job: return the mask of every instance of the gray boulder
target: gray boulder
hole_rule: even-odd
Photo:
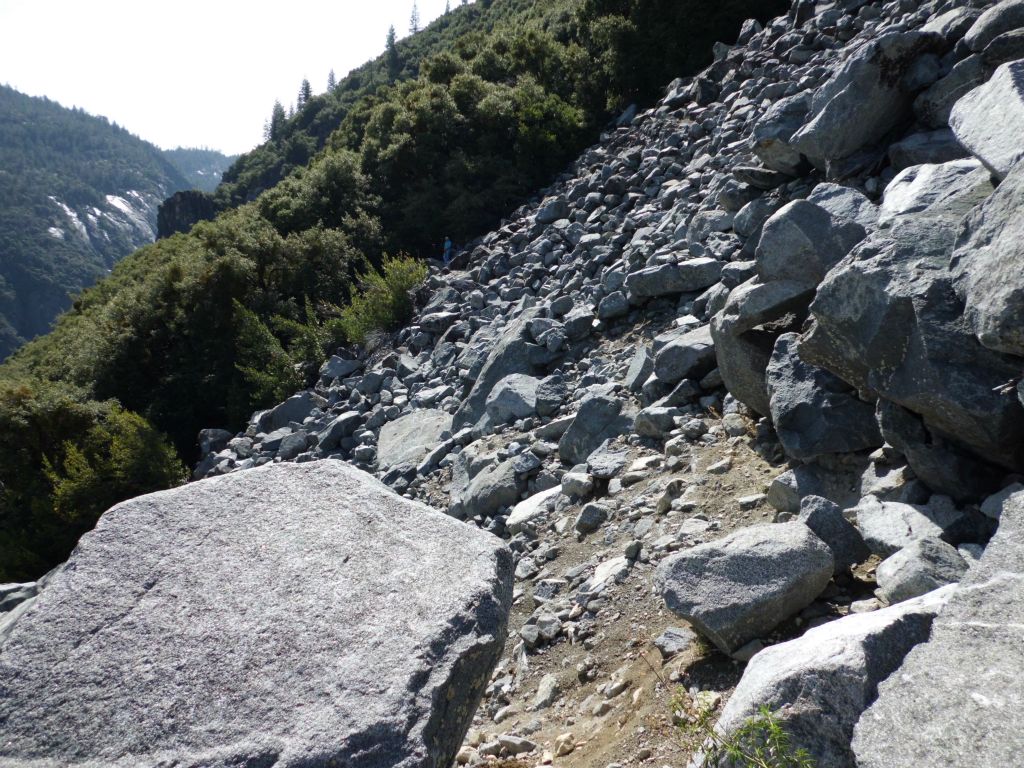
[[[829,270],[845,256],[866,234],[864,227],[854,221],[835,218],[824,209],[804,200],[796,200],[783,207],[765,223],[756,252],[758,274],[764,282],[784,280],[817,285]]]
[[[591,395],[584,399],[571,423],[559,440],[559,455],[562,460],[573,465],[584,463],[590,455],[606,440],[627,432],[633,424],[629,413],[623,414],[623,403],[620,399],[603,395]]]
[[[536,413],[541,416],[549,416],[557,412],[567,397],[567,389],[565,381],[560,375],[555,374],[547,377],[540,381],[536,390]]]
[[[950,505],[925,506],[879,500],[873,496],[867,496],[851,511],[864,541],[872,552],[886,558],[920,539],[929,538],[951,538],[963,525],[963,514]]]
[[[635,297],[644,298],[681,293],[699,291],[719,282],[723,264],[715,259],[703,257],[689,260],[676,264],[667,264],[645,268],[629,274],[626,279],[625,286]]]
[[[301,424],[305,418],[309,416],[314,408],[321,408],[326,405],[326,401],[311,391],[306,391],[289,398],[275,407],[258,415],[256,422],[260,430],[264,432],[272,432],[283,428],[294,422]]]
[[[969,154],[950,129],[946,128],[940,130],[915,133],[889,146],[888,152],[892,167],[898,171],[911,166],[927,164],[939,164],[963,158]]]
[[[569,207],[567,202],[562,198],[546,199],[536,215],[537,223],[543,225],[550,224],[561,219],[567,218],[569,214]]]
[[[767,389],[766,371],[780,328],[780,320],[795,327],[806,315],[807,307],[814,295],[814,288],[806,282],[786,281],[761,282],[759,278],[754,278],[731,290],[723,309],[711,319],[710,328],[715,347],[717,365],[726,387],[733,396],[758,413],[764,415],[771,413]]]
[[[982,52],[982,58],[987,65],[994,68],[1007,63],[1024,59],[1024,28],[1019,28],[1004,33],[998,36],[989,43]]]
[[[537,409],[537,393],[540,381],[534,377],[524,374],[511,374],[498,382],[486,399],[485,409],[493,424],[502,424],[535,414]]]
[[[958,583],[968,567],[956,548],[938,538],[926,537],[912,542],[881,562],[876,569],[877,595],[891,605],[920,596],[946,585]]]
[[[500,540],[398,496],[371,477],[338,461],[278,464],[213,479],[125,502],[106,513],[64,567],[15,623],[0,648],[2,761],[7,766],[71,765],[292,766],[434,766],[451,764],[502,649],[512,594],[512,560]]]
[[[352,435],[362,422],[362,415],[357,411],[346,411],[335,418],[318,434],[318,444],[321,449],[327,451],[337,448],[342,439]]]
[[[801,129],[811,108],[811,93],[806,91],[799,94],[779,100],[768,109],[755,125],[753,131],[753,150],[767,168],[793,176],[799,176],[805,168],[806,162],[799,151],[791,145],[791,141],[794,134]]]
[[[992,193],[991,175],[977,159],[970,158],[933,165],[921,165],[909,167],[900,172],[886,187],[880,208],[879,225],[888,228],[899,226],[909,219],[912,227],[924,219],[941,222],[944,227],[953,230],[968,212]]]
[[[632,393],[640,393],[644,385],[654,372],[654,360],[647,347],[642,345],[637,348],[626,372],[624,384]]]
[[[908,32],[887,32],[869,42],[851,56],[828,82],[814,93],[810,119],[792,138],[791,145],[818,166],[823,167],[831,160],[842,159],[876,142],[911,115],[912,94],[905,92],[900,79],[919,55],[939,50],[943,42],[938,33]]]
[[[528,374],[533,372],[529,343],[526,337],[529,323],[538,314],[538,310],[528,310],[507,325],[500,333],[500,337],[492,341],[484,363],[475,377],[473,386],[455,415],[452,426],[456,429],[474,425],[486,414],[486,400],[497,383],[510,374]]]
[[[546,512],[550,500],[557,496],[561,491],[560,485],[555,487],[539,492],[520,502],[515,505],[505,523],[506,527],[510,534],[514,535],[533,523]]]
[[[414,411],[384,425],[381,429],[378,439],[377,458],[379,467],[390,467],[405,464],[418,465],[442,440],[442,435],[452,429],[452,416],[444,411],[431,409],[423,409]]]
[[[891,240],[873,236],[859,245],[822,281],[810,310],[815,321],[799,347],[802,359],[830,371],[862,392],[872,392],[920,416],[928,435],[963,446],[981,459],[1011,469],[1024,468],[1024,447],[1018,438],[1024,428],[1024,410],[1016,399],[998,394],[998,389],[1019,374],[1019,361],[983,348],[968,328],[955,295],[948,267],[955,231],[944,218],[922,217],[900,227]]]
[[[954,106],[962,97],[985,82],[992,72],[981,55],[972,55],[956,63],[950,72],[917,96],[913,104],[914,113],[925,126],[938,129],[948,127],[951,113]]]
[[[955,248],[951,262],[955,288],[965,305],[965,316],[974,334],[986,348],[1018,356],[1024,356],[1024,217],[1020,214],[1024,208],[1024,161],[1005,178],[990,198],[972,212],[966,220]],[[1024,138],[1018,138],[1019,143],[1024,147]]]
[[[683,415],[684,411],[677,408],[669,407],[652,406],[641,410],[637,413],[633,427],[634,431],[639,435],[659,439],[663,438],[675,427],[675,419]]]
[[[655,357],[654,372],[658,380],[671,384],[688,378],[699,379],[715,367],[715,349],[709,326],[705,325],[692,330],[680,330],[671,341],[659,349]]]
[[[934,620],[949,599],[952,591],[950,587],[902,604],[870,613],[850,615],[809,630],[800,638],[766,648],[753,657],[723,711],[717,725],[719,732],[727,735],[735,732],[748,718],[755,717],[762,706],[779,713],[794,749],[806,749],[816,765],[831,768],[858,768],[850,743],[855,727],[864,710],[876,699],[879,683],[889,677],[913,647],[927,640]]]
[[[979,17],[965,34],[964,40],[970,50],[977,52],[984,50],[995,38],[1002,34],[1012,30],[1024,28],[1024,0],[1003,0],[987,10]]]
[[[879,447],[882,443],[873,404],[862,402],[845,382],[825,370],[808,364],[800,358],[798,346],[799,336],[793,332],[779,336],[766,371],[766,380],[772,419],[780,441],[789,456],[806,462],[824,454],[849,453]]]
[[[877,206],[861,192],[855,189],[832,183],[825,182],[816,185],[806,200],[822,208],[836,218],[854,221],[869,230],[874,228],[877,222],[878,214]]]
[[[334,355],[323,364],[318,372],[322,380],[328,382],[349,376],[361,368],[363,364],[361,360],[347,359]]]
[[[951,112],[950,124],[959,142],[977,156],[994,175],[1002,180],[1024,156],[1024,144],[1020,128],[1024,123],[1024,60],[1001,65],[989,81],[973,90],[957,101]],[[1024,9],[1024,0],[1016,4]]]
[[[1020,629],[1024,620],[1024,495],[1017,494],[1006,505],[997,531],[978,563],[968,570],[945,608],[933,624],[930,640],[913,649],[898,670],[879,686],[878,698],[857,723],[852,744],[859,768],[890,768],[894,766],[956,766],[960,768],[985,768],[1015,765],[1024,753],[1024,730],[1020,726],[1021,703],[1024,699],[1024,649]]]
[[[823,541],[827,544],[833,555],[836,573],[846,572],[853,566],[866,561],[871,553],[859,531],[845,517],[841,508],[832,501],[816,495],[808,495],[800,500],[798,520],[805,524]]]
[[[727,654],[765,634],[812,602],[826,586],[833,574],[833,559],[828,547],[802,522],[750,526],[717,541],[693,547],[663,560],[656,571],[656,584],[670,610],[693,625],[696,630]]]
[[[491,464],[479,472],[471,479],[465,492],[462,497],[463,509],[467,518],[479,515],[486,517],[492,516],[503,507],[510,507],[516,504],[526,482],[518,477],[516,457],[504,461]]]

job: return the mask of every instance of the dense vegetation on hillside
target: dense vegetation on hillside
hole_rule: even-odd
[[[169,437],[182,457],[194,459],[196,431],[207,426],[237,427],[250,410],[267,405],[302,382],[329,347],[344,340],[359,341],[368,328],[401,321],[400,287],[417,271],[409,260],[386,260],[385,253],[427,253],[446,233],[461,241],[481,233],[563,167],[624,103],[653,98],[668,81],[707,62],[712,41],[731,38],[744,17],[772,15],[782,3],[729,0],[710,8],[693,0],[495,0],[461,7],[397,47],[399,62],[386,55],[351,74],[329,95],[313,97],[257,151],[239,159],[216,194],[232,207],[211,221],[142,249],[118,265],[109,277],[79,297],[51,334],[25,347],[0,370],[19,394],[17,400],[0,403],[0,413],[36,402],[44,419],[57,405],[47,393],[56,381],[87,410],[112,401]],[[43,433],[39,450],[49,468],[42,477],[0,464],[0,529],[20,514],[24,540],[54,517],[68,470],[60,458],[75,448],[78,476],[95,474],[113,497],[138,492],[110,467],[90,457],[76,431],[59,438]],[[30,577],[32,569],[6,566],[13,541],[0,541],[0,579]],[[144,435],[148,450],[158,451],[159,439],[153,430]],[[28,513],[21,504],[28,487],[37,501]],[[53,553],[35,550],[40,562],[56,563]],[[108,422],[96,416],[97,429],[109,431]]]
[[[71,305],[71,297],[108,272],[115,262],[152,238],[146,227],[132,220],[134,214],[155,224],[156,204],[172,192],[196,186],[210,191],[218,184],[222,170],[234,159],[209,150],[180,149],[164,152],[105,119],[77,109],[67,109],[47,99],[30,97],[0,85],[0,361],[28,339],[47,330],[55,317]],[[133,214],[126,214],[125,206],[130,204]]]
[[[218,151],[206,148],[187,148],[180,147],[169,150],[162,150],[162,154],[178,171],[183,176],[190,188],[206,192],[213,192],[220,183],[224,172],[238,159],[238,155],[228,156]]]

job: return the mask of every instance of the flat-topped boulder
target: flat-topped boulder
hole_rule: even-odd
[[[416,465],[441,442],[443,434],[451,430],[453,417],[440,409],[424,409],[412,412],[384,425],[379,434],[377,453],[378,464],[382,467],[388,467],[409,464]]]
[[[66,565],[3,633],[0,649],[0,762],[6,766],[318,766],[431,768],[451,765],[502,648],[512,593],[511,555],[497,538],[395,494],[368,475],[338,461],[269,465],[134,499],[112,508],[82,540]]]
[[[879,686],[878,698],[857,723],[852,744],[859,768],[890,768],[894,766],[955,766],[965,768],[1019,765],[1024,743],[1021,720],[1024,686],[1021,674],[1024,659],[1024,494],[1016,493],[1003,502],[998,530],[978,563],[968,570],[946,607],[933,624],[930,640],[911,651],[900,668]]]

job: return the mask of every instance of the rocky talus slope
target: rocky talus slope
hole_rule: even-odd
[[[714,64],[698,77],[674,83],[661,103],[611,131],[544,194],[427,281],[414,322],[371,355],[338,354],[324,364],[317,386],[257,415],[241,435],[206,429],[197,480],[273,463],[345,461],[376,475],[395,491],[505,539],[515,558],[509,638],[456,760],[461,764],[589,766],[727,764],[709,749],[696,757],[678,733],[687,716],[675,691],[719,712],[718,734],[726,740],[766,704],[819,766],[993,766],[1019,763],[1023,732],[1024,498],[1024,405],[1024,2],[848,2],[825,6],[803,1],[765,27],[748,21],[735,45],[717,45]]]

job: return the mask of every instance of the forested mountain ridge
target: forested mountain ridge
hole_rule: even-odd
[[[228,156],[216,150],[205,148],[192,148],[179,147],[162,150],[162,154],[179,172],[186,180],[192,189],[208,192],[214,191],[220,184],[224,171],[238,159],[237,155]]]
[[[102,117],[92,116],[79,109],[68,109],[48,99],[28,96],[0,85],[0,322],[0,360],[7,356],[24,341],[46,331],[55,317],[71,305],[71,297],[108,272],[119,259],[155,238],[156,208],[168,194],[193,186],[191,180],[178,167],[192,156],[193,150],[179,150],[167,154]],[[214,158],[202,157],[208,165]]]
[[[210,426],[238,427],[254,409],[271,404],[316,377],[322,356],[342,343],[358,343],[405,320],[409,311],[405,290],[420,274],[417,262],[386,254],[440,255],[432,246],[448,235],[464,244],[483,234],[565,168],[623,105],[648,95],[652,101],[673,78],[693,73],[709,61],[712,42],[736,38],[744,18],[767,18],[784,7],[782,0],[729,0],[709,9],[694,0],[495,0],[453,10],[452,18],[470,20],[455,39],[440,39],[438,52],[416,59],[399,45],[404,77],[359,100],[308,165],[296,168],[273,187],[182,234],[162,239],[120,262],[110,276],[82,294],[50,333],[29,344],[0,368],[0,436],[18,449],[0,456],[0,561],[8,578],[26,578],[59,561],[112,499],[166,486],[182,469],[160,433],[166,434],[181,457],[195,458],[197,431]],[[439,21],[407,43],[434,39]],[[503,18],[503,27],[478,26],[472,19]],[[303,109],[295,116],[296,127],[313,113]],[[28,431],[37,437],[29,444],[19,438]],[[69,432],[63,425],[73,416],[77,427]],[[137,456],[153,457],[140,467]]]

